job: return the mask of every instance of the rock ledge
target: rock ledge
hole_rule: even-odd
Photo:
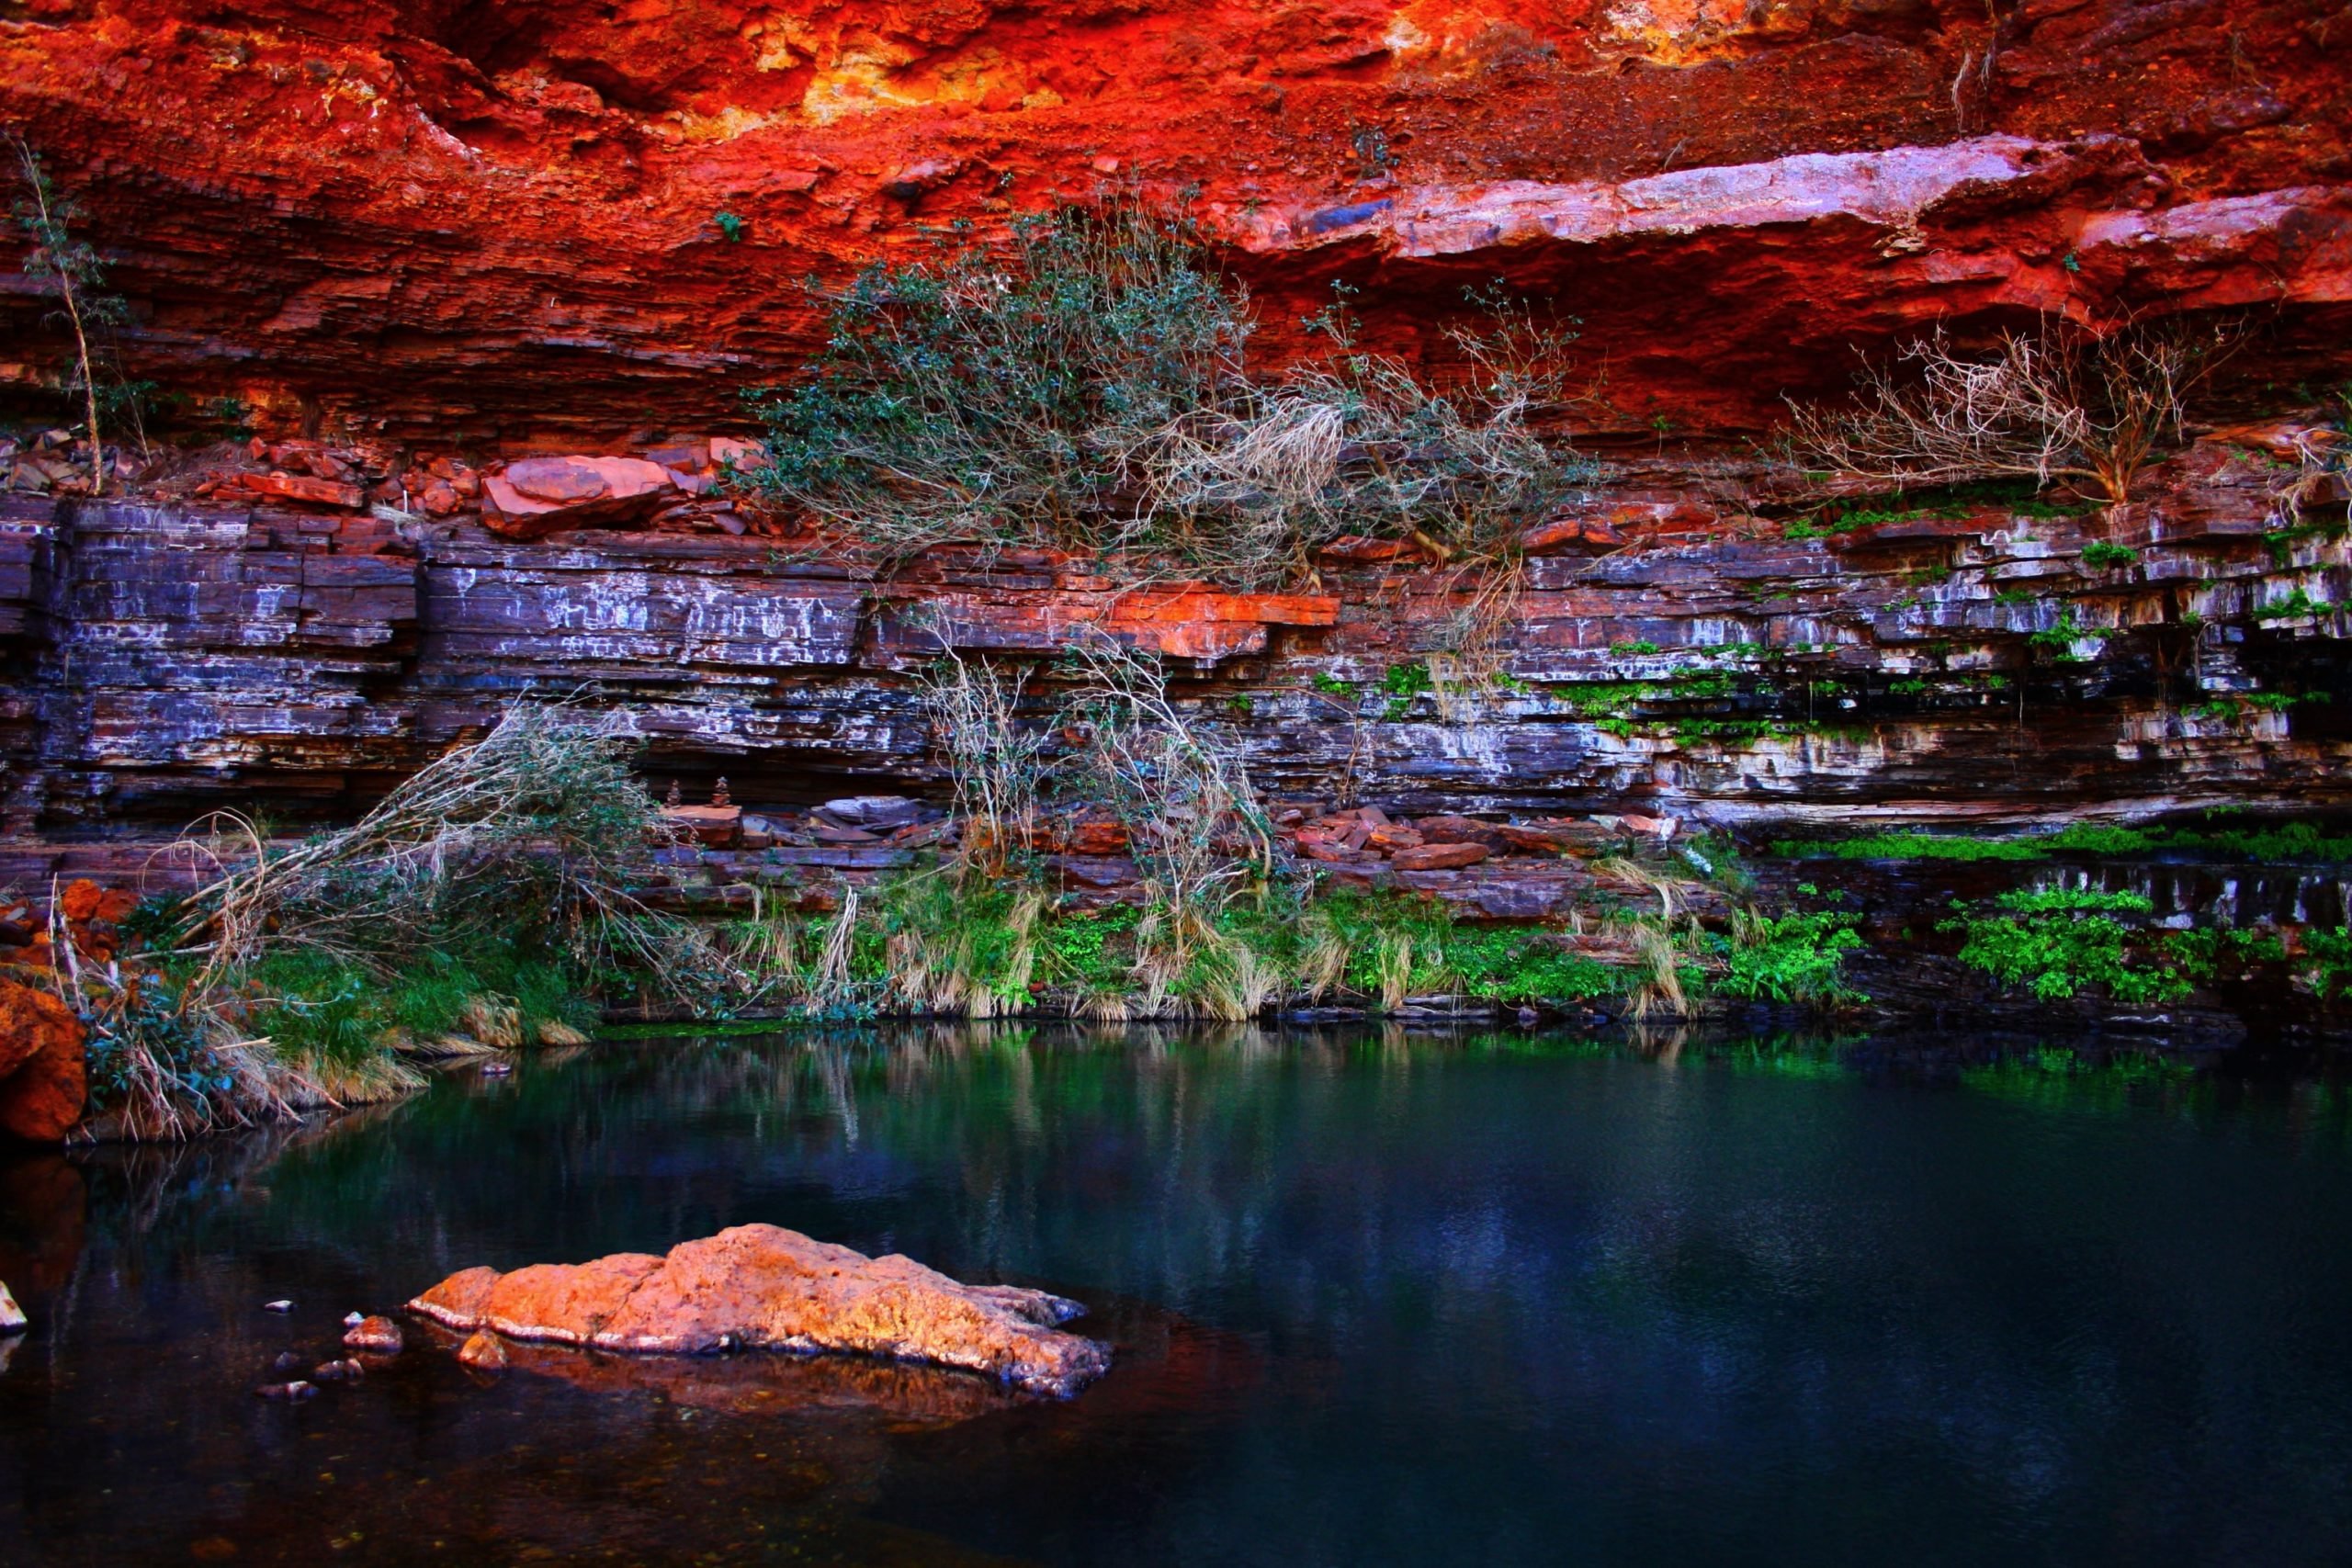
[[[1040,1292],[1007,1286],[967,1286],[897,1254],[876,1258],[773,1225],[752,1224],[679,1245],[663,1257],[620,1253],[579,1265],[536,1265],[503,1273],[482,1266],[454,1274],[408,1303],[410,1310],[457,1330],[625,1352],[693,1354],[737,1348],[866,1355],[982,1372],[1028,1393],[1068,1397],[1108,1369],[1108,1347],[1053,1326],[1084,1312],[1077,1303]]]

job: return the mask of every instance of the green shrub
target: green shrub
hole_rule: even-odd
[[[1725,945],[1725,969],[1715,986],[1724,994],[1740,998],[1826,1007],[1868,999],[1843,984],[1843,955],[1862,947],[1858,917],[1845,912],[1792,910],[1770,918],[1751,913],[1736,923],[1733,937]]]
[[[1069,208],[1015,224],[1008,246],[986,248],[960,225],[925,260],[876,265],[830,298],[828,342],[804,380],[745,394],[766,433],[767,463],[739,480],[769,499],[839,523],[842,543],[888,562],[952,539],[1170,558],[1218,579],[1251,585],[1308,571],[1312,548],[1344,532],[1415,538],[1444,553],[1495,557],[1589,479],[1589,468],[1534,433],[1531,417],[1560,398],[1566,328],[1541,324],[1522,304],[1472,290],[1483,324],[1453,334],[1466,370],[1456,384],[1436,389],[1397,360],[1359,351],[1342,303],[1308,319],[1332,349],[1272,378],[1253,377],[1245,351],[1254,323],[1244,292],[1217,273],[1198,234],[1182,219]]]
[[[2151,913],[2152,901],[2137,893],[2060,888],[2011,892],[1938,926],[1939,930],[1965,933],[1960,961],[2045,1000],[2068,999],[2088,987],[2103,987],[2114,1000],[2129,1005],[2170,1002],[2188,995],[2201,976],[2193,956],[2154,940],[2115,917]]]
[[[2139,558],[2138,552],[2133,548],[2106,541],[2094,541],[2085,545],[2080,556],[2085,564],[2097,570],[2109,570],[2125,568],[2135,564]]]
[[[2352,993],[2352,927],[2341,927],[2333,931],[2316,928],[2303,932],[2305,961],[2302,972],[2322,1001],[2330,1001]]]

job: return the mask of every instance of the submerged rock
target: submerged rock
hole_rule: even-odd
[[[475,1330],[456,1353],[461,1363],[478,1371],[489,1372],[503,1371],[508,1366],[508,1357],[504,1342],[495,1335],[485,1330]]]
[[[404,1347],[404,1336],[400,1325],[384,1316],[369,1316],[349,1328],[342,1339],[347,1348],[382,1354],[398,1354]]]
[[[875,1258],[779,1227],[753,1224],[676,1247],[665,1257],[622,1253],[579,1265],[538,1265],[504,1273],[481,1267],[453,1275],[409,1303],[411,1310],[457,1330],[619,1351],[697,1354],[736,1348],[873,1356],[981,1372],[1031,1393],[1068,1396],[1108,1369],[1108,1347],[1052,1326],[1084,1311],[1065,1299],[1017,1287],[967,1286],[898,1255]]]
[[[896,1430],[945,1427],[1016,1406],[1028,1397],[1018,1389],[958,1370],[842,1355],[753,1354],[692,1356],[605,1354],[558,1345],[510,1344],[490,1331],[476,1331],[455,1353],[473,1375],[484,1382],[511,1373],[558,1380],[588,1393],[605,1395],[656,1394],[681,1408],[746,1415],[878,1421]]]

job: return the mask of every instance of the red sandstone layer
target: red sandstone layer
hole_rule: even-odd
[[[2340,368],[2352,269],[2346,20],[2327,0],[2039,0],[1992,10],[1959,0],[1589,0],[1524,6],[1386,0],[1269,6],[1163,0],[995,6],[975,0],[785,9],[659,0],[612,6],[548,0],[411,6],[271,0],[229,8],[158,0],[32,0],[0,13],[0,113],[46,154],[137,317],[124,342],[132,371],[182,394],[239,393],[284,427],[345,422],[504,446],[718,428],[740,385],[789,368],[818,325],[797,285],[922,244],[923,229],[967,217],[986,224],[1109,187],[1169,198],[1185,187],[1261,300],[1272,345],[1343,276],[1385,347],[1430,348],[1462,285],[1499,276],[1581,316],[1600,399],[1586,423],[1621,430],[1755,429],[1784,391],[1842,386],[1856,345],[1882,345],[1928,320],[2230,306],[2283,311],[2267,374],[2280,381]],[[33,284],[0,277],[17,381],[56,367]]]

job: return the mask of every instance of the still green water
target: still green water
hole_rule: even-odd
[[[2044,1060],[1962,1069],[1948,1046],[1874,1042],[1844,1055],[1750,1045],[1634,1047],[1515,1036],[904,1028],[857,1035],[650,1043],[541,1055],[503,1080],[456,1072],[417,1100],[319,1128],[169,1150],[0,1156],[0,1270],[37,1323],[0,1370],[0,1562],[669,1562],[1430,1563],[2342,1563],[2352,1548],[2352,1117],[2334,1083]],[[964,1279],[1046,1285],[1094,1309],[1074,1326],[1118,1345],[1111,1376],[1069,1404],[1018,1404],[944,1373],[887,1398],[818,1403],[765,1357],[469,1375],[421,1333],[390,1370],[296,1407],[254,1398],[280,1350],[324,1359],[348,1310],[385,1311],[456,1269],[651,1250],[750,1220],[918,1258]]]

